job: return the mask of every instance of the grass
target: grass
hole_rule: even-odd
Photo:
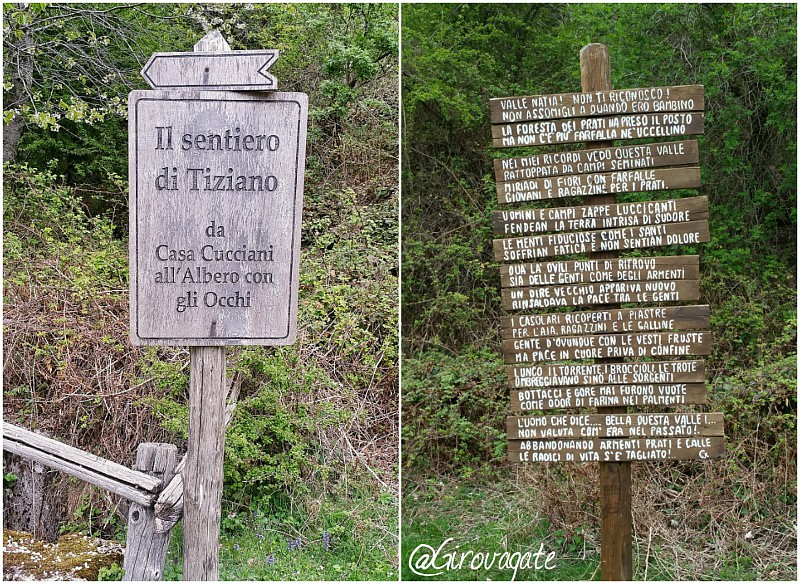
[[[418,547],[424,545],[437,549],[449,538],[454,538],[441,550],[436,565],[446,564],[448,553],[455,552],[455,564],[459,563],[462,553],[475,552],[466,556],[460,568],[444,570],[434,578],[440,580],[580,580],[599,579],[599,557],[594,546],[585,539],[580,529],[569,535],[562,530],[551,530],[546,519],[539,518],[524,494],[507,481],[493,485],[459,485],[430,481],[420,485],[409,485],[405,490],[403,509],[402,574],[404,580],[426,580],[431,578],[415,574],[409,566],[409,560],[414,553],[415,567],[422,552]],[[478,553],[489,554],[482,558],[483,566],[473,559]],[[524,569],[523,555],[527,554],[529,567]],[[504,562],[502,554],[508,552]],[[515,575],[514,564],[519,568]]]
[[[221,581],[258,580],[268,581],[319,580],[397,580],[397,502],[394,496],[386,492],[375,495],[344,498],[328,497],[314,514],[313,520],[299,507],[295,506],[291,513],[267,514],[257,509],[249,514],[228,514],[223,517],[219,557]],[[179,525],[175,528],[165,566],[164,580],[182,580],[181,533]],[[327,532],[329,542],[326,547],[323,535]]]
[[[403,580],[600,580],[598,504],[595,494],[581,490],[578,497],[563,498],[569,489],[563,489],[558,497],[570,510],[568,515],[554,509],[549,497],[532,486],[530,475],[500,472],[495,482],[430,480],[414,483],[404,478],[401,569]],[[733,549],[722,549],[712,543],[716,537],[735,535],[724,529],[713,533],[707,528],[701,537],[683,537],[683,523],[668,528],[674,537],[663,535],[663,517],[650,516],[654,524],[641,515],[650,513],[641,499],[634,497],[634,503],[633,576],[633,580],[796,580],[794,557],[786,556],[784,564],[774,559],[781,556],[779,549],[767,554],[761,547],[768,543],[766,536],[739,534],[743,540]],[[455,552],[456,561],[467,551],[497,553],[530,553],[533,557],[541,546],[545,555],[554,551],[553,570],[532,568],[518,571],[498,568],[497,562],[489,569],[470,569],[468,557],[460,569],[444,570],[434,578],[417,575],[408,567],[411,554],[416,561],[424,550],[417,546],[439,547],[449,538],[453,539],[439,552],[437,566],[447,564],[448,554]],[[557,490],[558,473],[548,482],[538,486]],[[705,520],[697,501],[693,515],[696,521]],[[645,489],[639,496],[651,494],[641,475],[637,480]],[[581,477],[582,482],[591,481],[592,473]],[[650,525],[652,529],[642,531],[644,524]],[[777,534],[779,526],[774,523],[773,528]]]

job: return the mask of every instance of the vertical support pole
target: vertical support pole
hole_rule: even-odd
[[[189,433],[186,462],[183,472],[184,500],[183,535],[184,581],[219,581],[219,534],[220,530],[224,451],[226,378],[225,371],[225,347],[190,347]],[[230,47],[218,31],[211,31],[194,45],[194,51],[231,51]]]
[[[632,580],[632,524],[631,501],[631,462],[600,462],[599,469],[601,516],[601,579],[606,580]],[[611,89],[610,66],[610,59],[607,47],[602,44],[589,44],[581,49],[580,54],[582,92],[606,91]],[[613,194],[597,195],[592,198],[592,204],[614,204],[617,196]],[[600,414],[612,414],[627,413],[627,407],[598,407],[596,411]],[[593,259],[606,259],[618,257],[618,252],[611,251],[589,254]],[[613,145],[613,141],[586,143],[589,148],[609,147]],[[596,359],[595,363],[609,363],[622,362],[622,359]],[[601,308],[619,308],[619,305],[608,305]]]
[[[170,531],[158,533],[155,524],[155,512],[153,506],[145,507],[136,503],[131,503],[128,516],[128,527],[124,557],[124,581],[158,581],[162,579],[164,564],[170,540]],[[177,447],[171,444],[155,443],[143,443],[138,446],[135,469],[161,479],[161,489],[172,480],[177,461]]]
[[[184,580],[199,581],[215,581],[219,579],[219,540],[223,475],[226,382],[225,373],[225,347],[190,347],[189,433],[186,462],[183,472],[184,496],[183,536]]]

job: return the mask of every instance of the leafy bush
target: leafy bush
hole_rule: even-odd
[[[403,384],[403,403],[404,423],[402,428],[404,465],[415,470],[440,474],[454,473],[467,478],[477,471],[485,472],[501,463],[505,457],[505,445],[504,414],[506,410],[506,381],[500,356],[486,350],[458,355],[447,354],[440,351],[430,351],[404,361]]]

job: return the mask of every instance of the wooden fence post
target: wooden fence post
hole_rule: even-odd
[[[155,523],[155,512],[152,505],[146,507],[132,501],[128,516],[128,528],[124,558],[124,581],[153,581],[162,579],[165,559],[170,538],[170,532],[157,533]],[[144,472],[161,480],[161,486],[167,485],[172,479],[177,461],[177,447],[171,444],[153,443],[143,443],[138,446],[135,470]]]
[[[632,580],[632,524],[631,501],[631,462],[599,462],[599,471],[601,515],[601,576],[603,580]],[[602,44],[588,44],[580,50],[581,83],[583,92],[605,91],[611,90],[610,59],[607,47]],[[617,195],[612,194],[594,195],[591,199],[592,204],[615,204]],[[597,407],[598,414],[627,414],[627,407]],[[588,254],[593,259],[609,259],[619,257],[616,251],[607,251]],[[587,142],[587,148],[613,147],[613,141]],[[596,359],[595,363],[620,363],[623,359]],[[601,308],[619,308],[619,305],[608,305]]]

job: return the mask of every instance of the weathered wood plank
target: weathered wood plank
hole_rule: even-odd
[[[577,117],[658,112],[671,112],[702,111],[704,107],[704,88],[701,84],[687,86],[671,86],[543,95],[493,98],[489,100],[492,124],[500,124],[518,121],[529,121]]]
[[[564,175],[610,172],[614,171],[699,164],[699,152],[697,140],[685,140],[681,141],[654,143],[641,145],[621,146],[546,153],[517,157],[496,158],[493,162],[496,182],[500,183]]]
[[[141,75],[153,89],[210,89],[236,91],[273,91],[278,88],[276,78],[266,71],[277,61],[279,54],[277,50],[263,49],[265,50],[239,50],[229,53],[190,53],[184,52],[154,53],[141,71]]]
[[[513,462],[557,462],[561,461],[600,462],[684,460],[701,460],[724,457],[725,453],[725,437],[692,437],[690,438],[617,438],[546,440],[515,440],[508,443],[508,461]]]
[[[183,542],[184,562],[184,579],[202,581],[219,579],[219,537],[221,518],[221,506],[225,433],[225,403],[226,387],[224,347],[190,347],[189,428],[186,462],[183,474],[184,496]]]
[[[687,255],[685,256],[662,256],[558,261],[545,261],[529,263],[500,264],[501,286],[508,288],[627,281],[670,280],[699,280],[699,255]]]
[[[707,399],[707,391],[704,383],[632,383],[634,384],[549,387],[537,387],[526,389],[511,389],[510,394],[510,408],[512,412],[527,411],[542,411],[556,409],[593,407],[604,408],[626,408],[632,406],[672,406],[694,404],[705,404]]]
[[[620,363],[531,365],[507,367],[508,387],[513,388],[552,387],[590,385],[628,385],[646,383],[666,384],[703,382],[705,378],[705,364],[703,360],[624,362]]]
[[[122,465],[3,421],[3,449],[15,454],[28,458],[110,491],[142,505],[151,505],[155,498],[153,494],[159,487],[159,481],[144,473],[137,472]]]
[[[502,344],[505,364],[532,363],[547,361],[617,358],[626,357],[630,358],[707,355],[711,354],[711,333],[706,331],[682,331],[662,333],[635,333],[556,337],[548,337],[506,340]]]
[[[502,307],[506,310],[523,310],[569,306],[581,306],[638,302],[660,302],[693,301],[699,300],[699,280],[670,280],[668,281],[630,281],[608,282],[559,286],[543,286],[528,288],[506,288],[501,290]]]
[[[4,439],[3,450],[29,459],[78,478],[84,481],[121,496],[133,502],[143,505],[152,505],[156,495],[119,481],[114,478],[88,469],[76,464],[12,439]]]
[[[544,257],[590,253],[597,252],[692,244],[707,242],[710,238],[708,220],[681,223],[645,226],[583,232],[571,232],[512,238],[497,239],[493,241],[494,256],[497,261],[514,261],[538,259]]]
[[[574,438],[597,437],[601,438],[614,437],[678,437],[701,436],[724,436],[724,422],[722,413],[632,413],[630,414],[568,414],[540,416],[511,416],[506,418],[507,437],[514,440],[523,439]]]
[[[501,317],[500,322],[502,339],[566,336],[631,332],[706,329],[710,328],[710,307],[706,305],[694,306],[650,307],[542,314]]]
[[[124,559],[124,581],[157,581],[162,579],[165,559],[169,545],[170,533],[157,533],[155,522],[154,506],[144,507],[135,503],[130,506],[128,517],[128,526]],[[177,447],[170,444],[142,443],[137,449],[136,470],[150,474],[160,482],[160,488],[171,480],[176,467],[177,455]]]
[[[495,184],[498,204],[517,203],[521,202],[616,193],[626,193],[650,191],[661,191],[696,188],[701,187],[700,167],[668,168],[627,170],[605,173],[578,174],[548,178],[529,179]]]
[[[503,236],[517,235],[516,236],[550,232],[590,230],[665,224],[709,219],[707,196],[700,196],[677,199],[605,205],[592,205],[496,211],[492,211],[492,226],[494,235]]]
[[[288,93],[201,91],[133,91],[129,97],[129,178],[131,187],[130,242],[131,341],[137,345],[290,345],[295,339],[307,102],[306,94]]]
[[[704,113],[658,113],[625,115],[591,118],[564,119],[543,121],[519,122],[492,126],[492,145],[496,148],[551,145],[581,142],[608,141],[624,139],[641,139],[702,134],[704,130]]]

